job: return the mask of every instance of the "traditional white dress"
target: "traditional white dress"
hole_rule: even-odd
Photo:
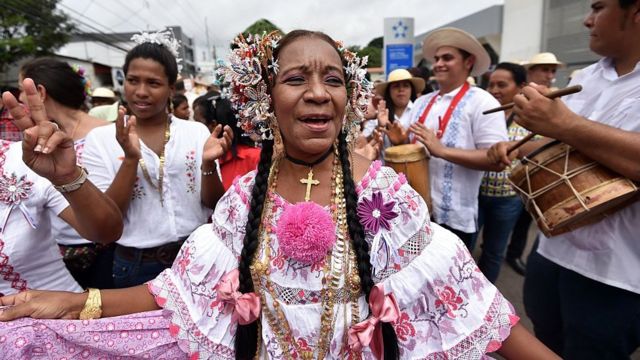
[[[82,289],[67,270],[53,236],[51,222],[64,210],[69,206],[67,201],[53,186],[48,180],[39,176],[26,166],[22,160],[22,142],[11,143],[3,140],[0,143],[0,296],[12,294],[30,289],[55,290],[81,292]]]
[[[511,328],[518,320],[511,305],[479,271],[462,242],[450,232],[430,222],[427,208],[421,197],[407,184],[405,178],[375,161],[357,187],[360,205],[381,194],[384,204],[393,204],[393,214],[388,212],[384,215],[391,225],[388,230],[382,227],[375,233],[366,231],[366,239],[372,246],[372,260],[375,282],[383,285],[385,292],[395,295],[401,314],[394,324],[402,359],[483,359],[486,353],[497,350],[508,336]],[[243,241],[255,173],[249,173],[235,182],[218,204],[211,224],[201,225],[185,243],[172,266],[148,284],[162,310],[148,313],[86,321],[20,319],[11,323],[0,323],[0,352],[17,358],[29,353],[25,348],[34,347],[57,358],[67,355],[112,356],[125,354],[160,359],[175,358],[182,354],[193,359],[234,359],[234,337],[236,326],[232,321],[233,314],[218,294],[217,287],[224,276],[237,268]],[[271,279],[279,302],[300,349],[307,350],[316,348],[322,310],[320,295],[324,275],[322,266],[302,264],[287,258],[279,251],[277,238],[272,238]],[[338,291],[334,314],[333,335],[326,358],[343,358],[345,349],[342,345],[346,319],[351,319],[349,298]],[[261,316],[262,342],[260,358],[280,359],[284,357],[268,322]],[[287,201],[274,193],[272,226],[276,224]],[[360,321],[368,318],[368,307],[362,295],[359,299]],[[363,348],[363,359],[374,358],[369,348]],[[134,324],[136,329],[123,328],[120,324]],[[259,248],[256,255],[262,258],[265,249]],[[274,300],[267,296],[270,309]]]
[[[377,234],[366,232],[366,240],[372,245],[374,281],[384,285],[385,293],[393,293],[401,311],[400,319],[394,324],[402,358],[479,359],[486,353],[498,349],[518,319],[511,305],[484,277],[460,240],[450,232],[430,222],[428,210],[422,198],[399,175],[375,161],[357,187],[360,204],[375,193],[381,193],[385,203],[393,202],[396,216],[392,218],[390,231],[381,227]],[[194,232],[182,248],[172,268],[165,271],[148,284],[161,306],[172,312],[172,326],[182,349],[203,358],[233,358],[234,324],[230,313],[218,296],[216,286],[224,275],[237,268],[244,238],[254,174],[250,173],[237,181],[217,205],[212,224],[204,225]],[[314,349],[317,343],[322,307],[320,296],[324,275],[322,266],[304,265],[285,257],[278,249],[277,239],[272,238],[271,275],[278,301],[300,347]],[[344,317],[351,319],[350,302],[346,299],[335,304],[333,330],[329,358],[341,358],[345,356],[342,346],[345,329]],[[266,318],[261,316],[262,354],[276,359],[284,357]],[[271,225],[275,226],[287,202],[276,194]],[[360,320],[367,319],[369,310],[362,295],[359,300]],[[256,256],[263,257],[265,249],[259,248]],[[372,358],[372,354],[365,348],[364,358]]]

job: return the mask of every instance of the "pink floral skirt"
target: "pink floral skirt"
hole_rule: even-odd
[[[184,359],[188,356],[179,348],[176,340],[169,332],[170,321],[166,318],[162,309],[138,314],[92,320],[43,320],[24,318],[9,322],[0,322],[0,359],[30,359],[34,358],[51,359],[113,359],[130,358],[153,359]]]

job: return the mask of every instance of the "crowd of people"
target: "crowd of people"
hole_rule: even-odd
[[[21,67],[19,85],[2,93],[0,128],[0,358],[117,358],[234,358],[238,359],[411,358],[481,359],[494,352],[507,359],[627,359],[640,345],[640,247],[633,235],[640,229],[640,203],[634,199],[604,218],[556,235],[537,231],[531,254],[524,259],[530,225],[540,226],[540,212],[509,179],[515,169],[556,140],[633,182],[640,181],[637,154],[640,149],[640,0],[598,0],[583,22],[590,32],[590,49],[603,58],[572,76],[570,85],[582,85],[582,92],[551,100],[556,69],[565,65],[550,53],[538,53],[524,63],[501,62],[492,66],[489,54],[473,36],[457,28],[440,28],[426,35],[421,50],[433,69],[396,69],[375,86],[367,79],[366,62],[324,33],[304,30],[235,38],[228,64],[220,73],[223,90],[215,87],[191,102],[180,90],[176,42],[169,32],[137,35],[123,65],[125,80],[122,98],[107,88],[91,89],[81,71],[53,58],[36,58]],[[413,179],[384,165],[385,151],[408,145],[423,147],[428,155],[428,200],[411,187]],[[524,304],[534,335],[522,326],[512,305],[495,286],[504,261],[524,277]],[[489,75],[486,90],[469,82],[469,77]],[[509,104],[503,112],[482,113]],[[477,261],[470,255],[480,245]]]

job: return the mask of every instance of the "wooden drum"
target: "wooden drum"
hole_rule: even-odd
[[[429,157],[426,149],[420,144],[406,144],[387,148],[384,152],[385,165],[392,167],[398,173],[404,173],[409,183],[423,198],[430,210],[431,208],[430,188],[429,177],[429,166],[428,162]]]
[[[510,181],[525,203],[527,209],[536,221],[541,231],[548,237],[568,232],[585,225],[593,223],[635,201],[638,190],[636,184],[585,156],[568,145],[555,141],[541,147],[523,159],[511,172]]]

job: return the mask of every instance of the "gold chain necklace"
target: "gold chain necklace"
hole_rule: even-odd
[[[359,313],[358,300],[360,292],[360,286],[354,251],[345,240],[348,236],[348,230],[346,222],[346,203],[342,186],[342,172],[339,166],[337,150],[334,162],[332,178],[332,202],[334,221],[338,226],[338,238],[331,254],[326,256],[324,268],[325,277],[322,281],[325,286],[321,291],[322,307],[321,323],[317,347],[317,359],[324,359],[328,351],[333,334],[333,315],[337,293],[339,289],[341,276],[346,273],[344,285],[350,292],[352,316],[351,325],[356,324],[359,320]],[[272,215],[272,209],[271,198],[276,192],[278,172],[278,159],[271,170],[269,192],[266,203],[261,232],[262,236],[261,240],[265,253],[264,261],[260,262],[256,257],[251,267],[253,282],[257,285],[257,291],[261,299],[264,314],[269,325],[273,331],[284,355],[287,359],[292,359],[290,343],[302,359],[313,359],[314,351],[303,350],[294,337],[287,320],[277,300],[277,295],[269,278],[270,272],[271,250],[270,246],[271,234],[271,228],[269,221]],[[266,304],[265,288],[273,301],[273,314],[269,309]],[[346,317],[347,311],[345,305],[345,323],[343,344],[347,344],[346,336],[349,325]],[[261,286],[261,277],[265,284]],[[258,353],[261,347],[258,343]],[[358,353],[352,355],[358,358]]]
[[[168,120],[165,125],[164,139],[163,144],[159,158],[159,173],[158,184],[157,186],[153,183],[149,173],[146,166],[144,159],[141,155],[139,162],[145,180],[149,183],[151,187],[159,192],[161,206],[164,206],[163,189],[164,168],[165,164],[165,149],[169,140],[170,136],[170,125]]]

